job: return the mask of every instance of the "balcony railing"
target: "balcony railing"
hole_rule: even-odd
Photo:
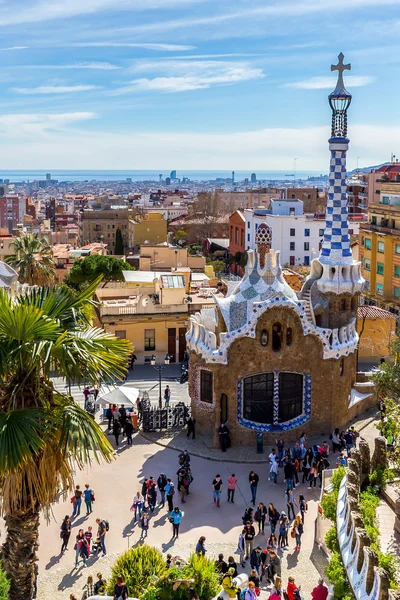
[[[393,235],[400,236],[400,229],[384,227],[376,224],[368,223],[361,223],[360,228],[364,230],[376,231],[382,233],[392,234]]]

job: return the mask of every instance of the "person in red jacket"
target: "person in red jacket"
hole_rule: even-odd
[[[311,594],[312,600],[327,600],[328,596],[328,589],[324,584],[324,582],[322,578],[318,580],[318,585],[313,589]]]
[[[287,592],[288,600],[298,600],[299,596],[297,592],[295,594],[296,590],[301,590],[299,589],[301,588],[296,586],[295,581],[293,577],[289,577],[288,579]]]

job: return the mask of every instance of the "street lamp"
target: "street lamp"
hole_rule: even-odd
[[[162,407],[162,398],[161,377],[161,373],[164,368],[170,364],[170,357],[167,353],[164,358],[164,365],[160,364],[157,364],[155,355],[152,355],[151,360],[151,365],[154,369],[158,371],[159,375],[159,409],[163,408]]]

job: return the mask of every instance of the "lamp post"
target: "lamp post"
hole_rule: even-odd
[[[154,369],[158,371],[159,377],[159,409],[163,408],[162,407],[162,398],[161,377],[161,373],[164,368],[170,364],[170,357],[167,353],[164,358],[164,365],[160,364],[157,364],[155,355],[152,355],[151,360],[151,365]]]

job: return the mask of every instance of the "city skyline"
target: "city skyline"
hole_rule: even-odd
[[[206,0],[149,0],[144,10],[137,0],[89,0],[83,4],[73,0],[48,5],[41,1],[4,2],[0,7],[2,93],[0,123],[3,141],[0,157],[2,169],[187,169],[285,170],[292,173],[295,157],[297,171],[316,170],[326,171],[326,141],[329,136],[329,108],[325,99],[336,83],[328,68],[341,50],[352,67],[345,84],[353,92],[348,169],[390,161],[391,153],[399,154],[396,142],[400,137],[394,99],[399,90],[399,48],[386,34],[400,30],[400,21],[390,17],[397,0],[308,1],[299,3],[247,2],[240,0],[212,3]]]

